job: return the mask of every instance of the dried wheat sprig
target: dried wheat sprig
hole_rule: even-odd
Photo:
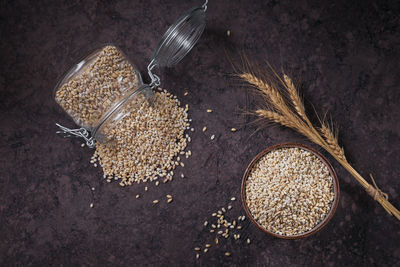
[[[271,68],[273,72],[282,85],[287,91],[292,105],[296,113],[291,110],[284,98],[274,86],[272,82],[269,83],[261,79],[250,73],[243,73],[238,76],[244,80],[254,86],[268,103],[266,109],[259,109],[254,112],[258,117],[268,119],[274,122],[293,129],[297,131],[305,136],[315,143],[319,145],[327,151],[362,185],[370,196],[379,203],[390,215],[394,215],[400,221],[400,211],[388,201],[388,195],[380,190],[371,175],[372,184],[370,184],[350,165],[345,156],[344,149],[338,143],[337,136],[323,119],[321,125],[317,130],[311,122],[306,114],[303,102],[300,97],[297,90],[292,81],[287,75],[283,75],[283,79]]]

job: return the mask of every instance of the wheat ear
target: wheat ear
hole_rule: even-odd
[[[307,122],[308,121],[308,117],[306,116],[305,109],[303,102],[300,97],[297,90],[294,85],[294,84],[290,78],[285,73],[283,76],[284,80],[284,84],[289,94],[289,96],[296,111],[303,120]]]
[[[250,73],[243,73],[238,76],[242,79],[253,86],[257,91],[268,103],[267,107],[272,107],[273,110],[264,109],[264,110],[261,109],[257,110],[256,115],[260,117],[263,117],[275,122],[294,129],[307,137],[314,142],[321,145],[323,144],[323,139],[320,139],[318,135],[315,134],[316,131],[309,127],[307,127],[306,123],[298,116],[293,112],[282,96],[272,83],[268,83],[261,79]]]
[[[337,137],[329,127],[323,122],[321,122],[321,124],[320,131],[323,136],[325,139],[329,147],[338,158],[344,161],[348,161],[347,160],[345,156],[343,148],[339,146]]]
[[[289,121],[283,116],[276,112],[271,111],[267,110],[259,109],[260,110],[256,110],[255,112],[257,116],[266,118],[274,122],[282,125],[288,127],[292,128],[296,127],[291,123],[293,122]]]

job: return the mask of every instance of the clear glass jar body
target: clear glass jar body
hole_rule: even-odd
[[[115,135],[118,135],[118,131],[125,131],[124,127],[125,127],[127,123],[131,124],[131,123],[135,124],[135,121],[131,118],[137,118],[137,116],[144,112],[147,112],[148,105],[152,105],[152,100],[155,95],[153,91],[150,86],[145,84],[135,91],[116,107],[116,108],[113,112],[109,114],[107,118],[100,124],[96,128],[92,133],[96,140],[104,143],[113,140]],[[129,135],[134,136],[141,130],[131,126],[128,127],[130,132]],[[123,122],[121,121],[132,113],[132,116],[128,117],[126,121]]]
[[[141,76],[137,69],[118,48],[112,45],[108,45],[96,50],[86,57],[67,72],[57,85],[54,92],[54,97],[56,101],[63,109],[74,121],[78,125],[90,131],[97,141],[103,142],[109,139],[104,136],[104,131],[99,131],[100,126],[111,125],[106,121],[111,118],[115,120],[118,119],[112,113],[120,113],[119,119],[123,118],[127,112],[123,110],[128,99],[135,97],[139,97],[142,93],[135,93],[143,84]],[[148,92],[148,88],[144,87],[140,92]]]

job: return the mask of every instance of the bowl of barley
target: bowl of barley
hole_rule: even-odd
[[[250,163],[245,172],[242,180],[241,195],[243,207],[250,220],[262,231],[274,237],[286,239],[300,239],[311,235],[322,229],[332,218],[337,208],[339,197],[339,183],[334,169],[325,157],[313,148],[297,143],[285,143],[269,147],[258,154]]]

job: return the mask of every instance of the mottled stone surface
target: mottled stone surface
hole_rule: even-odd
[[[400,125],[399,50],[400,40],[399,1],[213,1],[209,4],[207,28],[200,42],[188,57],[176,68],[160,71],[163,85],[191,107],[190,112],[195,129],[190,146],[194,156],[185,161],[186,180],[177,178],[171,183],[157,187],[153,186],[144,194],[144,185],[121,188],[117,183],[105,184],[100,168],[89,166],[92,150],[80,147],[79,140],[63,139],[55,134],[55,121],[72,127],[73,123],[58,107],[52,97],[52,90],[64,71],[94,48],[108,42],[118,45],[140,69],[143,73],[159,37],[183,11],[199,3],[199,1],[31,1],[17,0],[0,2],[0,265],[75,266],[79,265],[244,266],[398,266],[400,261],[400,223],[391,217],[366,194],[358,183],[330,157],[341,182],[341,200],[334,218],[321,232],[303,240],[287,241],[271,238],[247,223],[243,235],[252,238],[251,246],[235,242],[223,243],[196,261],[193,247],[211,239],[212,235],[203,230],[202,223],[214,211],[228,203],[231,196],[239,197],[241,177],[249,161],[265,147],[282,142],[293,141],[310,144],[307,140],[290,130],[279,127],[268,127],[252,135],[256,128],[248,124],[252,118],[240,115],[243,110],[254,108],[254,100],[232,75],[234,71],[233,64],[240,65],[240,54],[245,53],[250,61],[264,64],[265,59],[278,68],[282,67],[301,78],[308,109],[312,113],[311,102],[321,115],[327,111],[340,126],[340,139],[352,163],[364,176],[373,173],[380,187],[389,194],[393,204],[400,208]],[[164,199],[166,194],[173,194],[174,202],[167,205],[164,200],[157,207],[152,204],[152,199]],[[243,214],[240,201],[236,201],[231,214],[236,216]],[[228,131],[232,126],[241,129],[234,134]],[[200,130],[205,124],[209,128],[205,134]],[[222,254],[229,250],[233,255],[228,258]],[[215,110],[211,115],[204,111],[209,108]],[[216,140],[210,141],[210,134],[216,134]],[[135,199],[136,194],[143,195],[139,200]],[[190,95],[183,96],[187,87]],[[231,36],[225,34],[229,28]]]

